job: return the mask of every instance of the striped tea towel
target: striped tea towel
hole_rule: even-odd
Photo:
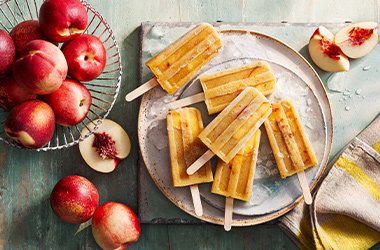
[[[309,207],[302,202],[295,207],[291,212],[280,218],[280,227],[303,249],[368,249],[380,241],[380,116],[374,122],[357,137],[351,143],[342,153],[316,191],[313,198],[313,204]]]

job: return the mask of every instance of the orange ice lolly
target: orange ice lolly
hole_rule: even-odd
[[[167,119],[167,125],[172,176],[173,186],[178,187],[190,186],[191,191],[193,198],[194,205],[197,215],[202,215],[202,210],[201,203],[197,184],[211,182],[213,181],[213,177],[210,162],[206,162],[203,167],[198,170],[194,175],[189,176],[186,172],[187,167],[190,165],[208,149],[199,139],[198,136],[203,127],[200,111],[194,108],[185,108],[169,112]]]
[[[199,94],[181,99],[171,103],[170,108],[174,109],[189,105],[198,102],[205,101],[209,114],[213,114],[221,111],[247,87],[255,87],[265,96],[272,94],[275,90],[276,80],[274,73],[268,62],[264,61],[251,63],[210,74],[203,75],[199,78],[204,92]]]
[[[233,200],[238,199],[246,201],[249,201],[251,196],[258,151],[261,133],[258,129],[255,133],[238,153],[231,161],[230,163],[226,163],[221,160],[218,161],[215,177],[212,187],[211,192],[222,195],[226,197],[225,206],[225,216],[224,227],[226,231],[231,230],[233,209]]]
[[[199,137],[202,141],[210,150],[208,151],[187,169],[188,175],[193,173],[215,154],[226,163],[230,162],[237,153],[243,147],[272,112],[271,105],[265,97],[256,88],[248,87],[243,91],[199,134]]]
[[[285,178],[317,164],[318,162],[314,151],[297,113],[292,103],[288,100],[284,100],[279,103],[272,103],[272,113],[265,122],[265,126],[273,153],[280,173],[281,178]]]
[[[232,160],[228,164],[219,159],[217,166],[211,192],[231,198],[249,201],[251,196],[257,158],[260,139],[260,130],[257,130],[254,135],[250,139]]]
[[[185,34],[181,37],[148,61],[146,62],[146,66],[151,69],[156,78],[154,78],[128,94],[125,100],[130,101],[141,95],[159,84],[171,95],[173,94],[196,74],[201,68],[212,60],[220,51],[223,45],[218,33],[212,26],[206,23],[201,23]]]

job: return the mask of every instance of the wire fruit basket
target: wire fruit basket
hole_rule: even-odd
[[[119,92],[122,72],[121,59],[118,45],[111,29],[109,25],[106,21],[90,4],[83,0],[81,0],[87,10],[88,16],[88,25],[84,33],[93,35],[99,38],[103,43],[107,51],[107,60],[105,69],[96,79],[90,82],[82,82],[82,84],[88,88],[92,97],[92,104],[86,118],[80,123],[71,127],[65,127],[57,124],[53,138],[46,146],[35,150],[40,151],[56,150],[70,147],[77,144],[85,139],[93,133],[101,124],[110,112],[115,102]],[[0,1],[0,28],[9,32],[19,23],[28,20],[38,20],[39,9],[44,0],[23,0],[20,2],[17,0],[8,0]],[[0,141],[18,148],[24,148],[7,137],[4,130],[5,123],[8,113],[7,111],[0,109]],[[87,134],[81,135],[81,131],[90,122],[95,125],[94,129],[90,130]]]

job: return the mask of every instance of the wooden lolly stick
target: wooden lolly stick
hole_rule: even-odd
[[[233,206],[234,199],[230,197],[226,197],[225,204],[225,216],[224,227],[225,231],[230,231],[231,229],[232,222]]]
[[[187,168],[187,171],[186,171],[188,175],[192,175],[193,174],[198,170],[208,161],[215,155],[211,150],[208,150],[199,158],[191,165]]]
[[[312,198],[308,183],[306,177],[305,173],[302,169],[302,171],[297,172],[298,179],[302,190],[304,199],[306,204],[309,205],[312,203]]]
[[[181,99],[180,99],[169,104],[169,109],[172,110],[187,106],[188,106],[195,103],[201,102],[205,100],[205,96],[203,92],[192,96]]]
[[[198,186],[196,183],[195,185],[191,185],[190,188],[191,193],[194,206],[196,215],[198,216],[202,216],[203,214],[203,209],[202,207],[200,195]]]
[[[144,94],[145,93],[159,84],[156,79],[157,78],[152,78],[152,79],[140,86],[134,90],[128,93],[125,98],[127,102],[129,102]]]

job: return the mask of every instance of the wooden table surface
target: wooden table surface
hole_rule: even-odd
[[[112,174],[100,174],[87,167],[76,146],[62,151],[39,153],[11,148],[0,142],[0,249],[98,249],[89,228],[76,235],[77,226],[63,223],[53,214],[49,204],[49,195],[56,182],[67,175],[82,175],[91,180],[98,188],[101,198],[100,202],[115,201],[124,203],[137,210],[137,163],[138,159],[137,120],[138,101],[125,103],[123,96],[138,85],[138,76],[139,26],[142,21],[198,21],[213,22],[217,21],[234,22],[266,22],[270,23],[289,22],[315,23],[372,20],[379,22],[380,0],[363,1],[351,0],[332,1],[328,0],[291,0],[285,1],[275,0],[124,0],[90,0],[91,4],[107,19],[117,38],[121,51],[124,70],[121,93],[115,106],[109,117],[121,124],[129,133],[132,143],[132,153]],[[133,244],[129,249],[266,249],[297,248],[275,224],[271,223],[247,228],[235,228],[229,233],[224,232],[223,227],[206,224],[202,225],[142,225],[142,234],[138,243]]]

